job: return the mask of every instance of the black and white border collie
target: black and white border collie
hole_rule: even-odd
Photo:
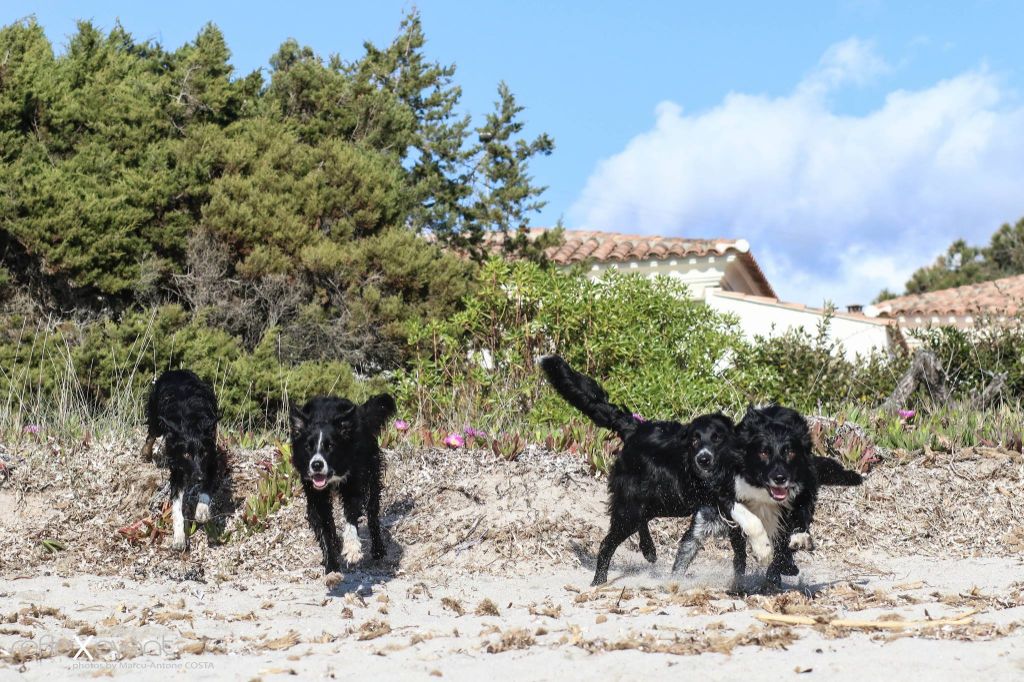
[[[766,582],[771,587],[779,587],[782,575],[792,576],[800,573],[793,560],[793,550],[811,550],[814,546],[810,528],[820,485],[855,486],[863,481],[859,473],[845,469],[832,458],[813,456],[811,435],[806,420],[796,410],[778,405],[749,409],[736,429],[742,451],[743,463],[735,482],[735,498],[759,518],[772,541],[773,559],[766,573]],[[704,509],[698,512],[680,544],[674,568],[685,570],[699,549],[704,538],[727,531],[712,510]],[[734,568],[738,582],[745,570],[745,557],[735,539],[739,532],[733,528],[728,531],[734,550]]]
[[[170,491],[172,503],[173,550],[183,551],[188,543],[184,525],[183,500],[185,492],[195,474],[200,477],[200,490],[194,516],[196,523],[206,523],[211,519],[210,506],[223,464],[216,445],[218,415],[217,400],[212,387],[189,370],[171,370],[163,373],[152,385],[148,399],[146,412],[148,435],[141,453],[142,460],[151,461],[154,442],[162,435],[170,474]]]
[[[640,546],[645,558],[652,562],[656,561],[656,551],[648,526],[650,519],[660,517],[687,517],[703,507],[711,508],[740,527],[750,541],[755,557],[766,563],[771,557],[771,542],[758,517],[736,501],[734,489],[741,456],[734,442],[732,421],[722,414],[704,415],[687,424],[671,421],[638,421],[625,409],[609,403],[607,394],[596,381],[574,370],[560,356],[547,356],[539,362],[551,384],[562,397],[599,426],[614,431],[623,440],[623,448],[609,472],[609,496],[610,528],[600,546],[592,586],[606,583],[611,558],[618,546],[634,533],[638,533]]]
[[[377,439],[388,418],[396,412],[395,402],[390,395],[382,394],[369,398],[362,406],[338,397],[315,397],[300,408],[292,407],[290,414],[293,465],[300,476],[307,503],[307,518],[321,548],[325,573],[341,571],[341,557],[350,568],[362,559],[362,552],[357,530],[358,520],[365,510],[373,559],[380,559],[386,554],[379,519],[384,465]],[[340,496],[345,519],[344,533],[339,537],[334,520],[332,498],[336,494]]]

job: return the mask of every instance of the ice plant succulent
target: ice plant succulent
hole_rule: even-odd
[[[460,435],[456,433],[451,433],[442,440],[443,444],[452,449],[456,449],[465,446],[465,439]]]

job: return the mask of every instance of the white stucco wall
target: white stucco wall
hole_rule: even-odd
[[[651,277],[662,275],[680,280],[687,285],[690,297],[704,301],[714,310],[735,314],[746,337],[781,335],[791,328],[802,327],[810,334],[815,334],[823,315],[823,310],[782,303],[773,298],[751,295],[753,284],[750,275],[733,252],[722,255],[614,262],[598,262],[591,265],[588,273],[594,280],[610,269]],[[853,359],[856,354],[866,354],[874,350],[889,351],[892,342],[886,321],[837,312],[830,323],[830,339],[841,343],[848,358]]]
[[[823,316],[822,310],[797,306],[759,297],[739,296],[711,288],[705,290],[705,302],[716,311],[735,314],[746,337],[751,339],[758,335],[765,336],[778,336],[793,328],[803,328],[810,334],[814,335]],[[857,353],[866,354],[874,350],[889,351],[891,342],[887,323],[837,312],[831,320],[829,334],[831,340],[841,343],[848,358],[852,360]]]

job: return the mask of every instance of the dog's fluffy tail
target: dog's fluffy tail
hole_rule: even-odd
[[[859,486],[863,481],[861,474],[843,467],[841,463],[834,459],[829,457],[814,456],[814,468],[819,485],[840,486]]]
[[[612,430],[625,440],[635,429],[638,424],[630,412],[621,407],[611,404],[605,391],[595,380],[575,370],[560,356],[552,355],[541,359],[540,364],[552,386],[566,401],[593,421],[598,426]]]

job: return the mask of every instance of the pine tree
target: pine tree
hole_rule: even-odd
[[[472,153],[476,160],[474,178],[476,189],[470,212],[470,222],[464,232],[465,244],[479,254],[486,233],[495,232],[502,234],[501,242],[504,252],[537,257],[550,242],[559,238],[557,234],[549,234],[538,242],[531,242],[528,237],[529,214],[540,211],[547,203],[540,198],[547,187],[536,186],[528,172],[530,160],[537,155],[548,155],[554,150],[554,141],[544,132],[531,141],[518,138],[525,125],[518,117],[525,108],[518,104],[507,85],[503,81],[498,87],[499,98],[495,103],[495,111],[487,115],[485,123],[476,130],[479,143]]]
[[[365,44],[366,55],[353,67],[359,78],[378,85],[393,94],[411,110],[418,124],[402,157],[413,159],[409,172],[409,183],[413,191],[415,206],[409,216],[409,223],[416,232],[430,231],[443,241],[449,241],[458,230],[465,217],[464,203],[471,193],[468,178],[470,152],[465,148],[470,122],[469,116],[455,113],[463,94],[461,88],[454,84],[455,66],[428,61],[422,52],[426,42],[419,13],[414,9],[403,18],[400,35],[383,51],[370,43]]]

